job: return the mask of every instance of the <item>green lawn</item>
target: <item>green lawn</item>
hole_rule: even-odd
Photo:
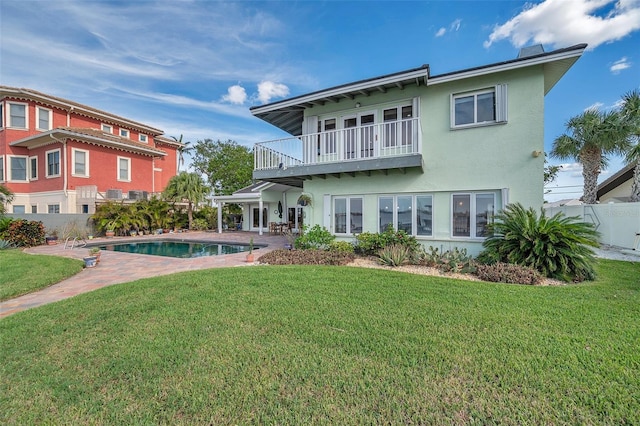
[[[114,286],[0,319],[0,424],[301,424],[640,424],[640,263],[600,261],[598,282],[558,287],[536,287],[472,282],[405,274],[392,271],[318,266],[229,268],[183,273]]]
[[[44,288],[61,281],[80,272],[83,267],[83,261],[75,259],[65,258],[57,256],[33,255],[25,253],[18,249],[0,250],[0,301],[6,300]]]

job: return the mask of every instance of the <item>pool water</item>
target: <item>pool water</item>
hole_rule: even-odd
[[[129,253],[152,255],[179,258],[191,258],[239,253],[249,251],[249,245],[211,242],[171,241],[164,240],[162,241],[151,241],[119,242],[112,244],[106,244],[98,246],[101,250],[105,250]]]

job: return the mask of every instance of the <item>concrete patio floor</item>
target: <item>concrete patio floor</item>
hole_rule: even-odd
[[[93,268],[86,268],[79,273],[61,282],[36,292],[5,301],[0,303],[0,319],[24,310],[65,299],[83,293],[111,285],[134,281],[138,279],[170,274],[178,272],[223,267],[252,266],[246,260],[246,253],[242,253],[184,259],[160,256],[124,253],[102,250],[100,264]],[[233,231],[220,234],[211,232],[193,232],[147,236],[135,238],[149,241],[163,238],[188,241],[235,242],[248,244],[252,237],[255,245],[265,245],[254,251],[256,259],[263,254],[276,249],[283,248],[287,242],[285,236],[265,234],[261,236],[253,232],[243,232]],[[64,249],[64,242],[54,245],[46,245],[25,249],[26,253],[62,256],[80,259],[89,255],[89,248]],[[99,238],[87,242],[91,244],[132,240],[132,236],[122,238]]]

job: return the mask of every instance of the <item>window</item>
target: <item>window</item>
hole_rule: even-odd
[[[27,156],[9,156],[9,181],[27,181]]]
[[[106,133],[111,134],[113,133],[113,127],[110,125],[106,124],[102,124],[101,127],[102,131]]]
[[[4,103],[0,102],[0,129],[4,128]]]
[[[27,211],[25,211],[25,206],[23,205],[13,205],[13,213],[16,214],[23,214]]]
[[[386,148],[393,147],[400,145],[411,145],[413,142],[413,123],[411,119],[413,118],[413,105],[406,105],[390,108],[383,110],[383,141],[382,146]]]
[[[507,92],[506,85],[499,85],[492,88],[478,91],[452,95],[452,105],[451,124],[452,128],[461,127],[468,127],[478,125],[507,122]]]
[[[72,149],[72,159],[73,163],[72,165],[73,175],[76,176],[89,177],[89,152],[84,150]]]
[[[60,149],[52,151],[46,151],[47,165],[47,177],[56,177],[60,175]]]
[[[0,181],[4,182],[3,181],[5,180],[4,173],[4,157],[2,156],[0,156]]]
[[[317,147],[318,155],[335,154],[337,149],[336,140],[336,118],[329,118],[327,119],[322,119],[318,121],[318,138]]]
[[[47,210],[49,214],[59,214],[60,212],[60,205],[58,204],[50,204],[47,206]]]
[[[37,212],[37,205],[31,205],[31,213],[33,214],[37,214],[38,210]]]
[[[130,181],[130,165],[131,159],[123,157],[118,157],[117,160],[118,167],[118,171],[117,180],[122,181]]]
[[[51,130],[52,115],[52,111],[41,107],[36,107],[37,117],[37,130]]]
[[[148,136],[144,134],[139,134],[139,141],[143,143],[148,143]]]
[[[31,156],[33,157],[29,157],[29,179],[32,180],[37,180],[38,178],[38,165],[37,156]]]
[[[363,208],[363,201],[361,197],[336,197],[334,200],[334,233],[339,234],[352,234],[362,232]]]
[[[411,194],[406,195],[390,196],[383,196],[378,198],[379,220],[379,232],[384,232],[390,225],[393,229],[406,231],[409,235],[420,236],[432,236],[432,217],[433,199],[432,195],[422,194],[415,195]]]
[[[452,197],[452,237],[467,237],[482,238],[487,236],[487,225],[493,221],[495,201],[495,194],[481,193],[473,194],[454,194]]]
[[[27,104],[9,103],[9,118],[8,127],[26,129],[28,120],[27,119]]]
[[[129,134],[130,136],[129,130],[120,128],[122,129],[119,130],[119,135],[122,137],[129,138]]]

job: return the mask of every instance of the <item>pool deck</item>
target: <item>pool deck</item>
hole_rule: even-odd
[[[223,267],[253,266],[246,262],[246,253],[201,257],[188,259],[116,252],[102,250],[99,264],[93,268],[86,268],[72,277],[39,291],[5,301],[0,303],[0,319],[21,311],[61,300],[111,285],[134,281],[138,279],[170,274],[178,272]],[[212,232],[193,232],[136,237],[136,241],[150,241],[158,239],[167,239],[220,242],[235,242],[249,244],[250,237],[254,239],[254,245],[266,245],[253,251],[256,258],[275,249],[283,248],[287,242],[285,236],[265,234],[261,236],[254,232],[233,231],[220,234]],[[80,259],[89,255],[89,248],[64,249],[64,242],[54,245],[46,245],[25,249],[26,253],[62,256]],[[91,245],[131,241],[133,237],[121,238],[96,238],[87,242]]]

